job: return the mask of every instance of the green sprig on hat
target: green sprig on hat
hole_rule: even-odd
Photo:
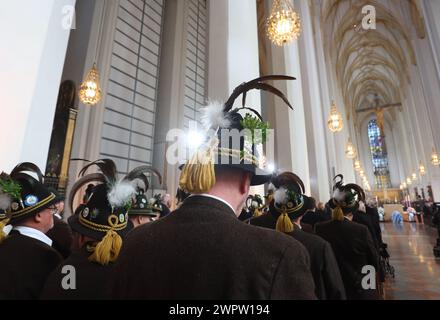
[[[253,144],[259,144],[264,143],[267,139],[267,131],[270,127],[268,122],[264,122],[259,119],[259,118],[248,113],[244,117],[240,122],[244,129],[250,130],[251,135],[250,137],[247,133],[246,137],[247,141]],[[256,137],[255,133],[255,130],[261,130],[261,136]]]
[[[0,189],[5,193],[9,195],[14,199],[21,199],[21,193],[22,189],[19,183],[16,182],[9,178],[0,178]]]

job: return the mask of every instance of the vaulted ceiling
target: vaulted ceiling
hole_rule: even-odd
[[[351,118],[357,109],[369,107],[373,104],[375,93],[379,96],[381,103],[393,103],[400,102],[406,86],[410,83],[410,66],[416,63],[414,51],[411,41],[411,36],[425,38],[424,24],[416,0],[322,0],[321,5],[321,26],[324,37],[324,49],[335,71],[337,82],[336,88],[340,90],[345,105],[347,117]],[[373,5],[376,10],[376,29],[365,30],[362,26],[362,22],[366,14],[362,13],[362,8],[367,5]]]

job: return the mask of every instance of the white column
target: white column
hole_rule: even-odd
[[[0,128],[0,149],[3,155],[0,159],[0,170],[8,172],[19,162],[26,161],[34,162],[44,171],[47,159],[47,151],[49,147],[53,120],[58,92],[70,30],[63,25],[68,17],[68,13],[62,11],[65,6],[74,6],[76,0],[41,0],[37,1],[15,0],[13,1],[0,1],[0,59],[1,63],[0,81],[2,104],[0,111],[0,117],[2,121]]]

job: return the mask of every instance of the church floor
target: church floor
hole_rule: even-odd
[[[390,300],[440,300],[440,259],[435,258],[432,250],[437,238],[437,232],[435,229],[425,225],[405,222],[402,226],[394,225],[390,222],[381,224],[383,236],[383,241],[388,244],[388,251],[391,257],[390,262],[395,269],[395,280],[388,276],[385,286],[385,299]]]

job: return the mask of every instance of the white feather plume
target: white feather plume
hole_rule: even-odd
[[[150,205],[154,205],[156,202],[156,198],[150,198],[148,202],[149,202]]]
[[[288,201],[288,191],[286,188],[282,187],[279,188],[274,191],[274,199],[275,203],[280,204],[286,204]]]
[[[211,101],[207,106],[200,109],[201,114],[200,119],[203,126],[206,130],[213,129],[215,130],[217,127],[224,128],[229,128],[231,124],[230,120],[223,110],[224,108],[224,103],[217,101]]]
[[[9,208],[11,204],[11,198],[8,194],[4,193],[0,193],[0,210],[5,210]]]
[[[110,204],[114,208],[123,206],[132,199],[132,197],[136,192],[136,190],[131,181],[121,181],[112,186],[112,187],[107,197]]]
[[[338,201],[343,201],[345,199],[346,193],[342,191],[337,188],[336,188],[334,192],[333,193],[333,198]]]

